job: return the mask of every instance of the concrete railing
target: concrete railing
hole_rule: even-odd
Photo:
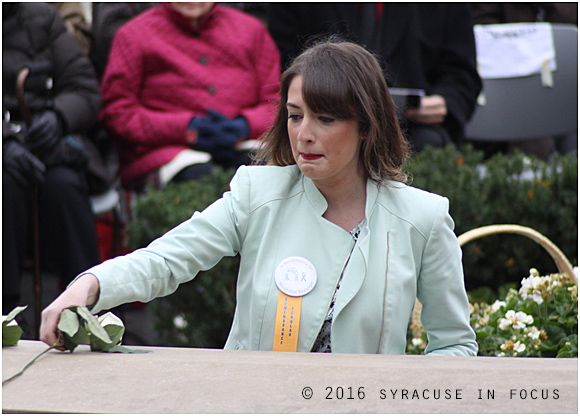
[[[181,348],[146,347],[152,352],[145,354],[111,354],[90,352],[87,346],[80,346],[73,354],[51,351],[40,358],[19,377],[5,384],[2,390],[2,412],[193,413],[524,413],[578,413],[578,359],[401,356],[233,351]],[[16,347],[4,348],[2,352],[3,380],[18,371],[26,362],[44,349],[45,345],[37,341],[20,341]]]

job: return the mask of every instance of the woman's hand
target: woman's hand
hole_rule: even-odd
[[[420,107],[415,109],[408,109],[406,112],[406,117],[413,122],[420,124],[439,124],[443,122],[447,114],[447,108],[445,99],[439,95],[430,95],[422,98]]]
[[[57,327],[62,311],[71,306],[85,306],[93,304],[98,300],[99,294],[99,282],[95,275],[89,274],[84,274],[77,280],[48,306],[43,311],[41,315],[40,340],[51,346],[59,341],[60,333]]]

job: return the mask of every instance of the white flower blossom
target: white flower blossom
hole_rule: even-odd
[[[188,322],[185,319],[183,315],[184,314],[181,314],[174,317],[173,322],[174,326],[179,329],[183,329],[187,327],[188,326]]]
[[[497,300],[491,305],[491,310],[492,312],[496,312],[501,308],[506,306],[506,302],[505,301],[501,301]]]
[[[423,340],[420,338],[413,338],[412,341],[413,346],[422,346],[423,344]]]
[[[526,335],[530,338],[534,340],[535,340],[539,339],[541,332],[534,326],[530,328],[529,329]]]
[[[521,283],[521,287],[519,293],[523,299],[527,299],[531,297],[538,305],[543,303],[542,289],[546,281],[546,278],[530,275],[530,277],[522,279]]]
[[[516,354],[524,351],[526,346],[519,341],[514,342],[512,341],[505,341],[500,347],[501,350],[505,352],[498,354],[498,356],[506,356],[505,351],[512,350],[516,353]]]
[[[513,350],[517,353],[520,353],[524,351],[526,346],[519,341],[516,341],[513,346]]]
[[[485,326],[489,323],[489,315],[485,315],[485,316],[478,320],[476,324],[478,328],[481,328]]]
[[[502,318],[498,326],[503,330],[507,329],[512,326],[514,329],[518,329],[525,328],[527,324],[533,324],[533,317],[522,312],[521,311],[516,313],[513,309],[506,312],[505,318]]]
[[[578,285],[574,285],[574,286],[568,288],[568,292],[569,290],[571,292],[571,296],[574,301],[577,301],[578,299]]]

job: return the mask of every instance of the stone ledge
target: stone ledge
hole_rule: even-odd
[[[116,354],[92,353],[87,346],[80,346],[72,354],[52,351],[42,357],[21,376],[3,386],[2,401],[3,412],[124,413],[497,413],[578,413],[578,359],[463,357],[391,356],[344,354],[317,354],[147,347],[151,352],[147,354]],[[20,341],[17,347],[4,348],[2,352],[2,379],[15,373],[29,360],[44,349],[45,345],[37,341]]]

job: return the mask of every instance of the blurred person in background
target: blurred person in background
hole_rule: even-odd
[[[314,35],[339,34],[367,47],[386,62],[386,78],[389,87],[422,89],[425,93],[418,108],[407,109],[401,117],[401,121],[414,150],[420,151],[424,146],[443,146],[453,143],[460,147],[464,140],[464,126],[474,111],[477,97],[481,89],[481,81],[477,72],[472,16],[469,4],[453,3],[271,3],[268,19],[269,29],[280,50],[284,67],[292,57],[299,54],[305,42]]]
[[[100,116],[101,122],[118,144],[121,181],[126,188],[140,190],[149,182],[161,189],[169,182],[180,182],[197,178],[209,174],[215,163],[227,167],[236,167],[250,162],[251,139],[257,139],[272,125],[279,86],[280,62],[278,50],[262,21],[241,11],[214,3],[165,3],[141,13],[120,28],[115,35],[102,82],[103,106]]]
[[[2,107],[3,117],[3,246],[3,315],[17,306],[20,300],[21,273],[32,235],[34,204],[38,206],[40,257],[42,268],[57,273],[65,284],[85,268],[98,262],[99,256],[95,219],[91,208],[87,178],[87,155],[79,136],[87,131],[96,121],[101,102],[99,88],[92,65],[64,24],[55,7],[45,3],[3,3],[3,49],[2,53],[3,97]],[[24,101],[17,99],[16,82],[19,72],[26,67],[45,68],[37,72],[32,71],[24,84]],[[32,120],[27,120],[27,108]]]

